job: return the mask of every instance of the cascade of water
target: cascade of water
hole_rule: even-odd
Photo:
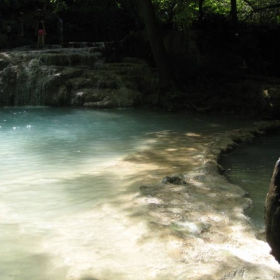
[[[142,94],[139,91],[139,84],[152,84],[151,92],[156,91],[156,87],[157,75],[152,75],[147,65],[142,62],[110,63],[105,63],[99,48],[93,47],[84,48],[56,49],[36,51],[25,51],[9,52],[0,54],[0,83],[2,91],[0,95],[0,106],[25,106],[29,105],[34,106],[51,106],[70,105],[102,108],[115,107],[131,107],[143,100]]]

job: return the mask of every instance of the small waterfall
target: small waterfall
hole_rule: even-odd
[[[146,63],[139,61],[127,60],[121,63],[105,63],[100,47],[94,47],[76,48],[22,51],[13,51],[0,54],[0,84],[1,88],[0,97],[0,106],[82,106],[99,108],[132,107],[144,101],[143,92],[143,83],[148,87],[150,92],[156,92],[157,88],[157,74],[152,73]]]

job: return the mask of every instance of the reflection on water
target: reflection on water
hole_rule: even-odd
[[[226,175],[232,183],[238,185],[248,192],[253,201],[253,205],[251,209],[249,209],[248,214],[256,225],[263,227],[264,225],[264,204],[270,181],[275,164],[280,155],[279,149],[280,143],[280,132],[275,132],[273,133],[269,133],[266,137],[262,137],[255,139],[249,143],[244,143],[242,147],[240,147],[228,155],[223,155],[220,160],[220,164],[224,167]]]
[[[143,230],[143,226],[132,225],[123,217],[109,209],[105,204],[126,190],[127,184],[124,184],[125,170],[119,169],[117,161],[128,154],[138,151],[149,138],[148,133],[164,130],[184,131],[188,133],[222,131],[239,125],[223,120],[223,125],[215,120],[205,119],[200,116],[180,116],[133,110],[93,110],[33,108],[0,108],[0,172],[1,176],[0,197],[0,280],[48,280],[83,279],[83,272],[88,272],[92,269],[107,269],[99,272],[103,279],[115,279],[115,274],[110,278],[112,271],[121,271],[117,279],[148,279],[135,276],[142,270],[141,266],[148,267],[150,262],[161,269],[160,259],[164,258],[168,261],[167,257],[155,250],[151,253],[151,247],[134,248],[136,240]],[[122,255],[127,257],[129,268],[125,264]],[[137,258],[133,259],[128,256],[137,253]],[[134,173],[129,173],[131,179]]]

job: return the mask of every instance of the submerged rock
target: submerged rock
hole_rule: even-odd
[[[265,205],[265,215],[266,237],[267,241],[271,248],[271,253],[280,264],[280,158],[276,163],[272,177],[268,193],[266,198]]]
[[[166,176],[162,181],[162,183],[166,184],[167,183],[176,184],[174,185],[186,184],[186,183],[183,179],[178,176]]]

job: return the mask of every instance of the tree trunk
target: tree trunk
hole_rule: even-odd
[[[233,29],[236,30],[238,22],[237,11],[237,0],[231,0],[231,21]]]
[[[158,24],[156,18],[154,7],[151,0],[137,0],[138,6],[143,19],[152,52],[154,59],[158,69],[159,75],[160,86],[159,103],[161,99],[161,94],[167,91],[170,87],[173,81],[173,77],[168,56],[163,43],[162,36],[162,32],[158,28]]]
[[[201,23],[203,19],[204,15],[203,6],[204,0],[199,0],[199,23]]]

